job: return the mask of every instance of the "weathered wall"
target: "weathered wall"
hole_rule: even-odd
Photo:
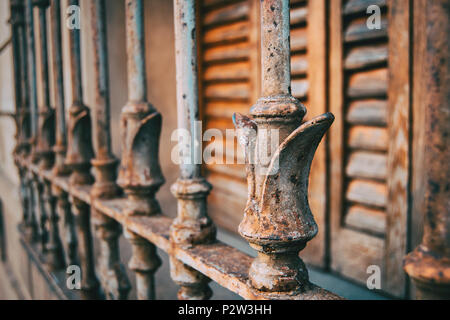
[[[174,144],[171,140],[171,133],[176,127],[175,66],[174,52],[173,13],[172,1],[162,0],[145,0],[145,9],[148,91],[148,100],[163,114],[163,128],[161,138],[160,162],[166,182],[157,195],[164,213],[170,216],[176,216],[176,202],[169,189],[178,176],[178,169],[170,159],[171,149]],[[4,211],[8,241],[9,263],[22,288],[29,287],[30,281],[34,285],[33,294],[25,292],[25,298],[52,298],[43,282],[38,281],[37,274],[33,272],[34,278],[28,278],[30,266],[22,253],[16,228],[21,216],[18,193],[18,180],[16,170],[11,156],[15,143],[14,137],[15,127],[13,120],[8,118],[0,118],[0,197],[4,203]],[[112,140],[114,153],[119,159],[121,148],[119,126],[120,112],[127,100],[127,84],[124,1],[107,1],[108,46],[110,69]],[[92,107],[94,102],[92,56],[92,48],[90,32],[90,0],[81,0],[82,58],[84,101],[87,106]],[[12,62],[11,49],[9,46],[0,56],[0,110],[14,111],[14,97],[12,83]],[[168,260],[165,253],[160,253],[164,264],[157,273],[157,295],[159,299],[176,299],[176,285],[171,281],[168,268]],[[9,1],[0,1],[0,44],[10,37],[10,26],[7,22],[9,15]],[[71,102],[69,64],[66,58],[64,65],[66,111]],[[130,247],[126,240],[121,238],[121,253],[125,265],[131,256]],[[64,57],[68,56],[68,32],[63,30],[63,47]],[[215,298],[226,298],[231,297],[224,289],[215,290]],[[134,274],[128,274],[134,286]],[[136,294],[132,291],[129,298],[134,298]],[[63,1],[62,6],[64,11],[67,3]],[[38,101],[41,101],[41,96],[38,92]],[[36,31],[38,27],[36,16]],[[36,50],[39,59],[39,50]],[[5,279],[0,279],[1,284]],[[39,61],[37,73],[40,67]],[[0,278],[4,274],[0,272]]]

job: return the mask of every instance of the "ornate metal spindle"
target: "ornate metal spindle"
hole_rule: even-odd
[[[63,69],[61,25],[61,15],[60,0],[51,0],[51,30],[52,52],[52,66],[53,76],[54,98],[56,114],[56,142],[54,147],[55,157],[55,164],[53,171],[56,176],[62,176],[67,175],[71,172],[64,162],[67,145],[65,113],[64,92],[64,78]]]
[[[143,8],[142,0],[126,0],[127,65],[128,69],[128,103],[122,110],[121,120],[122,138],[122,156],[118,179],[118,183],[124,190],[128,198],[128,204],[125,214],[130,215],[155,215],[161,213],[159,204],[155,198],[155,194],[164,181],[159,162],[159,141],[162,119],[161,115],[147,100],[147,83],[146,79]],[[125,234],[130,240],[133,247],[133,255],[129,265],[130,269],[136,272],[138,299],[154,299],[154,273],[161,263],[153,244],[126,230]]]
[[[93,242],[92,235],[90,231],[90,206],[83,201],[76,198],[71,198],[72,208],[76,221],[78,238],[79,248],[79,252],[82,274],[81,288],[83,297],[88,300],[102,298],[102,295],[100,291],[100,284],[95,271],[94,259]]]
[[[14,74],[15,96],[15,105],[16,139],[16,146],[14,152],[14,159],[18,170],[20,182],[20,195],[22,207],[22,217],[21,226],[25,229],[29,215],[29,195],[25,184],[26,180],[26,168],[21,164],[21,160],[25,157],[27,152],[26,143],[28,142],[24,135],[26,127],[24,120],[28,104],[27,97],[28,95],[26,83],[26,72],[27,68],[26,61],[26,47],[24,35],[24,8],[21,0],[14,0],[10,2],[11,12],[12,42]]]
[[[162,119],[161,115],[147,100],[144,34],[143,5],[141,0],[126,0],[126,12],[127,54],[128,78],[128,103],[122,110],[121,126],[122,130],[122,147],[123,153],[119,172],[118,183],[125,191],[129,199],[128,204],[127,215],[151,215],[160,213],[160,208],[154,194],[164,182],[159,163],[159,141]]]
[[[52,52],[52,64],[54,89],[54,97],[56,113],[56,143],[53,149],[55,153],[55,165],[52,173],[56,176],[63,176],[69,173],[68,167],[65,165],[64,161],[66,146],[65,121],[62,58],[60,8],[60,4],[59,0],[52,0],[51,5],[51,30]],[[45,194],[49,216],[50,228],[47,261],[51,269],[57,270],[65,267],[63,246],[60,237],[58,224],[59,218],[59,214],[62,210],[56,210],[56,202],[64,202],[58,206],[58,209],[63,206],[67,196],[63,190],[57,186],[50,183],[45,183]]]
[[[20,140],[19,140],[21,133],[20,134],[21,129],[20,125],[19,116],[21,112],[22,106],[22,77],[21,54],[20,29],[20,25],[23,24],[21,13],[22,6],[19,0],[14,0],[10,2],[11,17],[10,20],[12,37],[11,39],[13,58],[13,65],[14,87],[15,108],[16,136],[17,143],[13,154],[17,154],[20,147]]]
[[[33,180],[33,175],[31,171],[27,170],[25,174],[24,182],[26,191],[28,194],[29,199],[28,204],[28,213],[29,211],[28,219],[25,226],[26,226],[25,232],[27,241],[31,243],[36,243],[39,239],[39,234],[36,216],[36,201],[34,185]]]
[[[450,174],[450,151],[449,147],[450,139],[450,106],[449,102],[450,86],[450,63],[449,52],[450,46],[448,41],[450,30],[450,13],[448,9],[448,1],[427,1],[425,5],[424,20],[426,27],[424,29],[427,45],[423,53],[423,83],[418,84],[427,89],[423,92],[425,120],[424,141],[424,163],[423,178],[425,182],[423,208],[424,212],[423,235],[422,243],[405,258],[404,269],[412,279],[417,288],[416,299],[446,300],[450,299],[450,219],[449,208],[450,190],[449,186]]]
[[[20,48],[20,66],[21,96],[21,103],[20,110],[17,116],[18,126],[21,128],[18,131],[18,144],[16,152],[23,158],[25,158],[29,155],[30,149],[30,125],[29,96],[29,85],[27,71],[28,71],[27,48],[25,17],[25,9],[23,0],[19,0],[19,14],[18,18],[20,21],[18,24],[18,32]]]
[[[59,217],[63,217],[64,225],[64,236],[66,247],[66,258],[68,265],[79,265],[79,259],[77,251],[77,245],[78,247],[75,225],[75,220],[74,216],[72,212],[68,194],[64,192],[59,193],[61,194],[55,193],[57,197],[57,210]]]
[[[94,154],[91,138],[91,120],[89,108],[82,103],[83,95],[82,87],[81,66],[80,30],[75,28],[69,31],[69,47],[72,103],[69,109],[68,146],[65,163],[72,170],[69,181],[71,187],[89,184],[94,180],[90,172],[91,166],[91,160]],[[101,298],[100,287],[95,271],[92,234],[90,227],[90,206],[78,198],[73,197],[69,200],[72,202],[72,208],[76,221],[79,246],[78,246],[82,272],[82,291],[85,298],[90,299],[94,299]],[[78,0],[70,0],[69,5],[79,5]]]
[[[33,163],[38,161],[38,155],[36,151],[36,145],[38,134],[38,114],[36,68],[35,42],[34,37],[34,22],[32,0],[25,0],[26,29],[27,45],[28,69],[28,77],[30,93],[29,95],[30,115],[31,138],[30,142],[31,146],[31,155],[30,159]],[[38,241],[39,237],[39,234],[36,215],[37,211],[36,182],[33,175],[29,170],[26,175],[26,188],[28,189],[29,199],[29,222],[27,225],[27,237],[29,241],[34,242]]]
[[[59,229],[58,224],[59,218],[56,209],[56,204],[57,198],[53,195],[51,182],[47,181],[44,184],[44,201],[46,205],[46,211],[50,215],[48,216],[49,224],[49,231],[47,249],[47,263],[51,270],[57,270],[61,269],[65,267],[64,253],[62,243],[59,234]]]
[[[31,119],[30,123],[31,131],[31,161],[35,163],[38,159],[37,155],[36,148],[38,133],[38,113],[37,90],[36,67],[35,41],[34,32],[34,20],[33,11],[32,0],[25,0],[26,18],[26,28],[28,59],[28,75],[30,94],[29,98]]]
[[[47,24],[46,11],[49,6],[49,0],[33,0],[33,5],[39,8],[40,54],[40,60],[41,64],[40,81],[42,85],[42,103],[39,107],[38,128],[38,136],[36,148],[39,158],[39,164],[42,169],[50,169],[54,163],[54,156],[53,147],[55,143],[55,117],[54,110],[50,107],[49,84],[48,46],[47,45]]]
[[[95,88],[96,102],[94,110],[96,123],[94,135],[97,146],[96,157],[91,162],[95,169],[96,177],[91,194],[92,199],[103,199],[114,198],[122,193],[116,182],[116,176],[118,161],[112,153],[111,146],[110,117],[109,84],[105,6],[105,0],[93,0],[91,4],[91,25],[94,50],[95,80]],[[120,261],[119,240],[122,230],[120,223],[93,209],[93,222],[95,226],[96,234],[100,241],[100,276],[103,288],[108,299],[126,299],[131,288],[125,269]]]
[[[198,137],[197,121],[199,120],[198,97],[197,48],[196,31],[195,1],[191,0],[174,0],[176,63],[178,128],[183,130],[191,138],[188,144],[179,142],[177,146],[181,147],[181,155],[190,155],[189,159],[182,159],[180,166],[180,176],[176,183],[171,187],[172,192],[178,200],[178,214],[171,227],[171,240],[174,245],[185,246],[207,243],[215,240],[216,229],[207,214],[206,198],[211,189],[211,185],[201,176],[200,166],[194,158],[198,152],[199,144],[195,141]],[[171,277],[180,287],[178,294],[178,299],[207,299],[211,297],[212,292],[208,285],[209,279],[200,273],[179,261],[176,257],[171,256]],[[187,137],[179,137],[183,140]]]
[[[47,200],[44,196],[44,184],[38,175],[34,173],[34,177],[33,178],[35,182],[35,191],[37,195],[37,203],[39,215],[40,242],[42,251],[45,255],[47,252],[47,248],[49,233],[47,226],[48,220],[48,216],[46,208],[46,200]]]
[[[91,164],[91,160],[94,154],[91,138],[91,120],[89,108],[83,104],[83,92],[82,87],[81,64],[80,30],[75,28],[69,31],[69,45],[70,69],[71,81],[72,103],[69,109],[68,142],[68,148],[65,163],[72,171],[69,182],[73,185],[81,185],[93,183],[93,178],[90,172]],[[79,4],[78,0],[70,0],[68,4],[78,6]]]
[[[238,130],[239,141],[245,151],[249,194],[244,218],[239,227],[239,232],[258,252],[258,256],[253,262],[249,271],[251,283],[255,289],[270,292],[295,292],[300,293],[311,289],[306,268],[298,254],[316,234],[318,230],[308,204],[307,191],[310,166],[317,146],[334,119],[333,115],[329,113],[320,116],[300,125],[307,109],[291,95],[290,80],[290,51],[289,0],[266,0],[261,2],[262,70],[262,96],[251,109],[253,120],[238,114],[233,119]],[[267,156],[270,161],[264,162],[263,156]]]

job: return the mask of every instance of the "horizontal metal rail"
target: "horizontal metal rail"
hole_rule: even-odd
[[[197,245],[192,248],[184,248],[170,245],[170,229],[173,219],[163,215],[147,216],[128,216],[124,214],[127,208],[127,201],[126,197],[111,199],[91,199],[91,192],[92,186],[71,186],[68,177],[56,177],[51,170],[42,170],[36,165],[22,159],[17,159],[22,167],[26,167],[41,178],[51,182],[71,195],[88,204],[102,213],[114,219],[135,233],[154,244],[160,249],[175,256],[184,263],[197,270],[222,286],[246,299],[264,300],[279,299],[297,299],[302,300],[315,299],[319,296],[323,299],[340,299],[336,295],[316,286],[306,293],[293,292],[289,293],[269,293],[254,289],[249,281],[248,271],[253,260],[251,256],[235,248],[217,240],[212,243],[204,245]]]

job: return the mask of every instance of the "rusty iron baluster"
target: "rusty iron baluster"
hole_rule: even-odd
[[[63,176],[68,175],[70,171],[64,162],[66,147],[64,96],[62,61],[61,30],[61,13],[59,0],[52,0],[50,12],[51,16],[52,66],[53,76],[54,98],[56,113],[56,143],[53,149],[55,154],[55,164],[53,168],[53,176]],[[49,267],[53,270],[61,269],[65,267],[64,251],[59,233],[59,225],[58,227],[59,216],[65,214],[65,201],[67,196],[63,190],[57,186],[47,182],[44,189],[47,203],[47,209],[49,216],[50,227],[47,260]]]
[[[41,66],[40,81],[42,85],[42,103],[39,107],[38,126],[38,138],[36,147],[39,158],[39,165],[41,168],[46,170],[51,168],[54,163],[54,156],[53,147],[55,143],[55,115],[54,110],[50,107],[49,82],[48,46],[47,41],[47,23],[46,12],[49,5],[49,0],[33,0],[33,5],[37,7],[39,11],[40,51],[40,58]]]
[[[65,266],[64,253],[62,243],[59,234],[59,229],[58,224],[59,218],[56,210],[56,206],[57,198],[54,194],[54,187],[52,187],[52,183],[49,181],[45,181],[43,190],[44,194],[43,197],[46,207],[45,209],[48,214],[49,229],[48,236],[48,242],[46,247],[47,251],[46,257],[46,261],[49,267],[52,271],[63,269]]]
[[[96,125],[94,135],[97,146],[96,157],[91,162],[95,169],[95,181],[91,194],[92,199],[109,199],[121,195],[121,190],[116,183],[118,161],[112,153],[111,143],[110,120],[109,84],[105,4],[105,0],[93,0],[91,4],[91,24],[94,53],[95,77],[95,91],[96,99],[94,111]],[[100,277],[104,291],[108,299],[126,299],[130,290],[131,286],[124,267],[120,261],[119,238],[122,233],[122,227],[117,221],[93,209],[92,213],[93,221],[101,247],[99,261]]]
[[[175,0],[174,4],[176,59],[177,99],[178,129],[187,136],[180,136],[178,145],[180,149],[180,156],[190,155],[181,160],[180,167],[180,176],[176,183],[171,187],[171,191],[178,200],[177,216],[171,227],[171,241],[174,246],[183,246],[188,247],[207,243],[215,240],[216,230],[214,225],[208,216],[206,199],[212,187],[201,175],[200,165],[196,159],[201,144],[197,143],[199,138],[199,129],[198,122],[199,118],[198,93],[197,49],[195,5],[195,1]],[[171,277],[180,287],[178,298],[184,300],[193,299],[191,300],[210,299],[212,292],[208,284],[210,280],[204,275],[184,264],[172,255],[170,259],[171,267]],[[183,139],[191,139],[186,143]]]
[[[34,24],[33,7],[32,0],[25,0],[26,24],[26,28],[28,59],[28,75],[30,94],[29,99],[30,107],[30,111],[31,147],[31,158],[30,160],[34,163],[36,163],[38,159],[36,148],[38,136],[38,108],[37,89],[36,62],[35,43]]]
[[[68,146],[65,163],[72,171],[69,180],[70,187],[74,187],[91,184],[94,179],[90,172],[91,166],[91,160],[94,154],[91,138],[91,120],[89,108],[83,104],[83,98],[81,68],[80,30],[75,28],[69,31],[69,48],[72,101],[69,111],[68,138]],[[102,297],[100,290],[100,284],[95,271],[93,245],[93,241],[90,226],[90,206],[82,200],[75,197],[71,196],[72,210],[75,218],[77,230],[78,248],[82,272],[82,294],[85,299],[98,299]],[[70,0],[69,5],[79,6],[78,0]]]
[[[13,55],[13,64],[15,92],[15,110],[14,117],[16,124],[16,145],[14,151],[14,160],[18,170],[20,183],[20,196],[22,208],[22,220],[20,224],[21,228],[25,231],[27,223],[29,219],[29,194],[26,185],[26,175],[27,171],[25,167],[21,164],[21,160],[27,156],[27,150],[26,143],[28,142],[25,136],[25,125],[24,118],[26,114],[28,105],[28,93],[26,79],[26,73],[27,67],[26,62],[26,45],[24,36],[24,9],[22,0],[14,0],[10,2],[11,17],[10,22],[12,30],[12,36],[11,40]]]
[[[51,29],[52,51],[52,64],[54,88],[54,97],[56,113],[56,142],[53,149],[55,153],[55,165],[52,172],[56,176],[66,176],[70,174],[70,170],[65,161],[66,153],[67,149],[66,118],[64,96],[63,65],[62,52],[61,15],[60,0],[51,0]],[[63,260],[61,244],[57,222],[62,216],[64,223],[64,235],[66,246],[66,258],[69,265],[73,265],[78,264],[76,231],[75,233],[74,218],[71,210],[68,193],[55,185],[53,185],[52,191],[56,199],[56,214],[50,218],[52,228],[53,232],[50,238],[54,243],[52,245],[55,256],[53,260],[61,263]]]
[[[425,184],[424,204],[422,208],[424,211],[423,236],[421,244],[412,252],[406,256],[404,263],[404,269],[412,279],[417,288],[416,299],[439,299],[446,300],[450,299],[450,208],[449,204],[450,194],[449,182],[450,178],[450,126],[450,109],[449,105],[450,83],[450,61],[449,54],[450,46],[448,41],[450,30],[450,16],[448,1],[425,1],[425,7],[424,18],[426,26],[424,30],[427,43],[426,48],[423,52],[423,77],[421,85],[426,88],[424,95],[425,136],[423,180]]]
[[[29,94],[31,140],[30,138],[31,149],[30,162],[37,162],[36,144],[38,133],[38,114],[37,91],[36,68],[35,42],[34,33],[34,22],[32,0],[25,0],[26,30],[27,46],[28,68],[28,77],[30,93]],[[29,222],[27,225],[27,239],[31,242],[37,242],[39,238],[39,233],[36,216],[37,210],[36,185],[36,181],[31,171],[26,172],[26,186],[29,196]]]
[[[280,292],[295,295],[310,292],[307,298],[335,298],[335,296],[312,285],[309,281],[307,269],[298,254],[316,234],[318,229],[308,205],[308,180],[310,167],[315,151],[323,136],[334,120],[333,115],[329,113],[319,116],[303,124],[301,122],[307,109],[291,95],[290,78],[289,0],[267,0],[261,2],[262,72],[262,96],[251,109],[252,119],[236,113],[233,118],[238,132],[238,139],[244,151],[249,192],[244,218],[239,227],[239,232],[258,253],[249,270],[249,276],[252,286],[260,292],[272,293],[275,299]]]
[[[128,198],[128,205],[125,214],[130,215],[143,215],[147,216],[161,214],[161,209],[154,195],[164,182],[164,180],[159,163],[159,139],[161,131],[162,119],[161,115],[147,100],[147,87],[145,60],[144,25],[143,8],[142,0],[125,0],[126,18],[127,50],[128,85],[128,103],[122,110],[121,120],[122,140],[122,157],[119,172],[118,183],[124,190]],[[136,273],[136,279],[138,299],[155,299],[154,284],[154,274],[161,262],[156,252],[155,246],[129,230],[125,230],[125,235],[131,242],[133,249],[133,254],[128,267]]]
[[[65,254],[68,265],[79,265],[79,259],[77,249],[78,244],[75,225],[75,219],[72,211],[68,193],[64,192],[59,193],[55,193],[57,197],[57,210],[59,217],[63,217],[64,225],[64,231],[63,235],[66,246]]]
[[[54,153],[52,149],[55,142],[54,128],[55,130],[55,117],[54,110],[50,107],[49,84],[48,46],[47,41],[47,24],[46,11],[49,6],[49,0],[32,0],[33,6],[37,7],[39,15],[40,49],[40,53],[41,71],[39,75],[42,86],[41,92],[42,96],[42,103],[39,107],[38,116],[38,122],[36,146],[36,159],[39,163],[39,167],[43,170],[48,170],[54,165]],[[42,250],[46,255],[49,237],[48,223],[49,217],[47,210],[51,205],[47,206],[46,201],[51,201],[49,196],[44,196],[45,182],[36,174],[34,174],[34,180],[36,185],[37,199],[39,211],[39,221],[41,237],[40,238]]]
[[[44,183],[41,179],[37,173],[33,173],[33,178],[35,182],[36,188],[35,186],[37,197],[37,206],[39,214],[40,243],[42,251],[45,255],[47,253],[47,249],[49,236],[49,231],[47,227],[48,220],[48,216],[46,208],[46,201],[45,203],[46,198],[44,195]]]

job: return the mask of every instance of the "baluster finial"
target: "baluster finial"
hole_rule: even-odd
[[[301,124],[307,109],[291,95],[290,80],[289,0],[267,0],[261,2],[262,66],[262,87],[263,95],[251,109],[251,118],[237,114],[232,118],[238,131],[238,140],[244,150],[249,188],[249,194],[243,220],[239,227],[239,233],[259,252],[249,271],[249,276],[252,286],[258,290],[269,292],[303,292],[312,288],[309,282],[307,269],[298,254],[316,234],[318,230],[308,204],[308,181],[311,162],[318,144],[334,119],[333,115],[328,113]]]
[[[90,110],[83,102],[82,76],[81,73],[81,46],[80,30],[76,28],[69,30],[69,49],[71,84],[72,103],[69,109],[68,140],[68,148],[66,156],[65,163],[72,171],[69,182],[74,185],[92,184],[93,178],[90,172],[91,163],[94,153],[92,145],[91,122]],[[79,6],[79,0],[70,0],[68,4]]]
[[[159,204],[155,198],[155,194],[164,181],[159,162],[159,140],[161,131],[162,119],[161,115],[147,100],[147,89],[145,55],[143,4],[142,0],[129,0],[125,1],[126,13],[127,51],[128,83],[128,103],[122,110],[121,122],[122,138],[122,156],[118,178],[118,183],[124,190],[128,197],[128,206],[126,214],[131,215],[152,215],[161,213]]]

